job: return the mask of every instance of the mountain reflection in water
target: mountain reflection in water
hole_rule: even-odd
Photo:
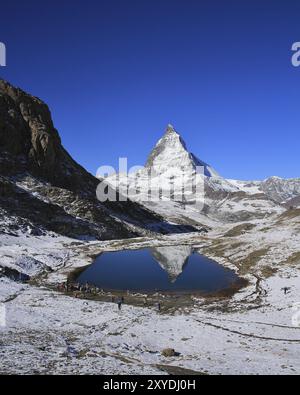
[[[212,260],[195,252],[191,246],[177,246],[161,247],[137,250],[129,250],[113,252],[107,252],[96,258],[93,264],[81,273],[77,279],[79,283],[84,284],[89,283],[105,290],[139,291],[152,292],[160,291],[181,292],[199,292],[210,293],[222,290],[228,288],[239,279],[235,273]]]

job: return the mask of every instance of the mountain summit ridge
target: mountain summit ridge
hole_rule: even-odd
[[[162,174],[166,172],[171,168],[174,170],[178,169],[178,172],[182,171],[191,172],[195,171],[197,167],[202,167],[204,175],[208,177],[219,177],[219,174],[208,164],[201,160],[188,150],[187,145],[182,136],[174,127],[172,124],[168,124],[164,134],[161,139],[157,142],[154,148],[151,152],[148,158],[145,166],[148,170],[151,169],[157,174]]]

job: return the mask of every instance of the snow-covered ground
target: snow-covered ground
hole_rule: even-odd
[[[2,314],[0,329],[0,373],[42,374],[47,373],[76,374],[158,374],[170,372],[170,366],[194,371],[199,373],[222,374],[300,374],[300,322],[297,304],[300,300],[299,262],[291,259],[299,250],[300,240],[295,228],[283,226],[282,232],[268,229],[261,223],[254,229],[234,237],[223,236],[229,229],[220,229],[205,237],[198,234],[163,236],[157,239],[147,238],[107,242],[78,242],[65,238],[1,235],[0,246],[1,266],[22,270],[31,275],[39,275],[39,285],[19,284],[4,277],[0,278],[0,303]],[[228,299],[194,299],[193,305],[159,313],[154,306],[138,307],[125,304],[120,312],[115,304],[74,298],[50,289],[48,285],[65,279],[70,270],[90,263],[94,254],[106,250],[169,245],[192,244],[209,256],[241,273],[250,280],[249,286]],[[161,351],[166,348],[173,348],[181,355],[167,358],[162,356]],[[268,248],[272,252],[257,257],[253,253]],[[251,253],[255,264],[248,266],[247,258]],[[277,268],[270,273],[265,271],[273,263]],[[288,294],[284,296],[283,287],[290,288]],[[4,309],[6,313],[6,322],[3,316]]]

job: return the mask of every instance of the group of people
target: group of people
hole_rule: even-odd
[[[90,284],[87,282],[84,284],[77,283],[73,283],[69,281],[61,283],[60,282],[57,286],[57,290],[61,292],[73,292],[75,297],[80,297],[80,295],[91,295],[104,294],[103,290],[95,286]],[[121,312],[122,306],[125,302],[125,300],[124,296],[118,297],[112,296],[111,298],[111,302],[117,304],[119,312],[120,310]],[[161,303],[157,301],[156,306],[156,307],[159,312],[161,311]],[[144,298],[144,306],[148,306],[148,302],[147,298]]]
[[[57,285],[57,289],[62,292],[79,292],[85,294],[97,294],[103,291],[98,288],[88,283],[85,283],[84,285],[77,283],[65,282]]]

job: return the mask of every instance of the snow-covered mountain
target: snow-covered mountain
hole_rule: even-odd
[[[262,181],[244,181],[225,179],[212,167],[189,151],[181,135],[169,124],[163,136],[157,143],[148,158],[144,168],[128,175],[113,175],[106,180],[123,193],[131,190],[131,197],[170,221],[183,224],[188,223],[194,225],[204,225],[213,226],[215,222],[236,222],[263,218],[274,215],[281,214],[286,208],[281,204],[291,199],[295,202],[300,194],[300,179],[285,180],[275,177]],[[190,183],[194,178],[198,168],[202,168],[202,173],[198,174],[196,184],[201,186],[194,193],[183,191],[182,184],[180,175]],[[162,190],[158,200],[149,199],[150,186],[152,191],[156,189]],[[171,182],[173,190],[165,197],[164,190],[170,188]],[[202,206],[194,205],[195,200],[202,201]],[[151,183],[148,181],[151,173]]]
[[[197,166],[204,167],[204,174],[208,177],[219,177],[218,173],[209,165],[199,159],[193,154],[189,152],[185,143],[179,133],[177,133],[173,126],[169,124],[163,137],[158,142],[148,158],[145,168],[149,170],[154,169],[155,173],[160,175],[168,173],[172,169],[180,169],[181,171],[190,172],[195,171]]]
[[[286,202],[299,196],[300,196],[300,178],[294,179],[283,179],[279,177],[271,177],[264,181],[260,183],[260,187],[263,192],[268,196],[276,201],[281,203]]]

